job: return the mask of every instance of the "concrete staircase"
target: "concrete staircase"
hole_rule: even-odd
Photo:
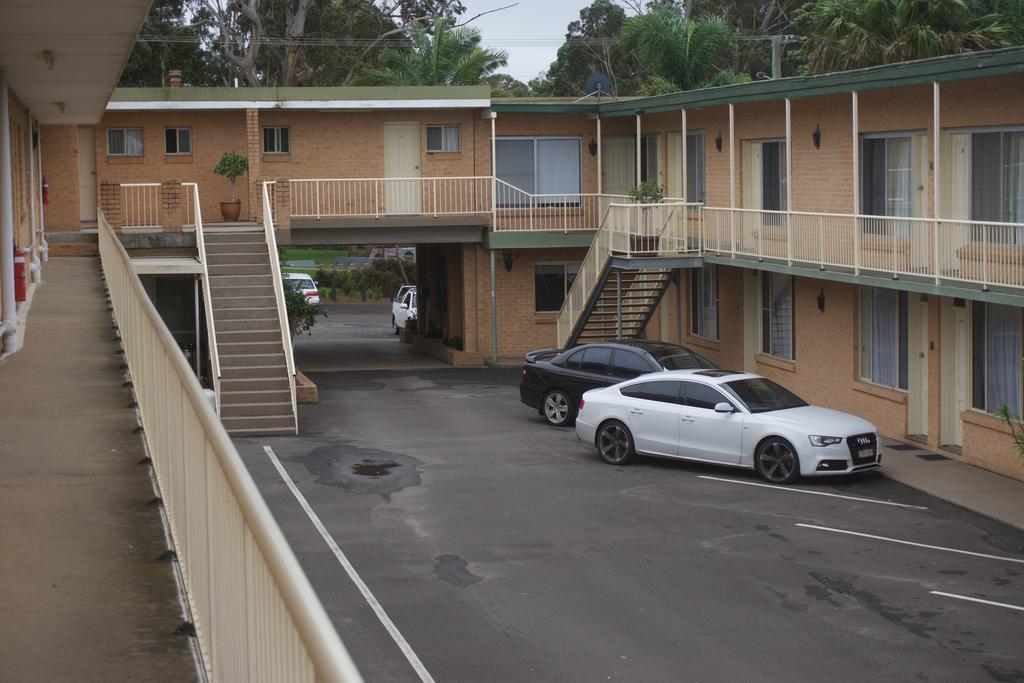
[[[268,246],[262,228],[250,232],[206,230],[204,234],[214,325],[221,372],[220,391],[220,417],[227,431],[233,436],[296,434],[296,415],[281,329],[288,322],[280,320],[274,287],[280,287],[273,277]]]

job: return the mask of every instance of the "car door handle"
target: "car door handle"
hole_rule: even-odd
[[[633,415],[642,415],[643,411],[636,409],[632,409],[628,412]]]
[[[684,422],[692,423],[696,419],[690,416],[684,416],[680,419]]]

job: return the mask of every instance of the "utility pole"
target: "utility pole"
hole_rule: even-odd
[[[782,77],[782,71],[781,66],[782,56],[783,36],[777,35],[772,35],[771,40],[772,66],[772,79],[778,79]]]

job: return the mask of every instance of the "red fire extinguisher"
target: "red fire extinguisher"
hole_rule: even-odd
[[[42,183],[42,202],[44,205],[48,205],[48,197],[49,185],[47,181],[44,176]]]
[[[26,255],[19,250],[15,250],[14,263],[14,281],[15,301],[19,303],[26,301]]]

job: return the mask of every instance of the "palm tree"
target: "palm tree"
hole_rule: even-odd
[[[649,73],[643,89],[646,94],[660,94],[708,86],[747,81],[749,77],[716,65],[730,62],[727,55],[732,47],[734,30],[726,21],[715,17],[687,20],[672,6],[659,6],[643,14],[632,17],[625,23],[620,38],[623,47],[635,53]]]
[[[969,0],[823,0],[809,4],[796,18],[806,25],[807,40],[799,51],[811,73],[822,73],[1005,46],[1010,43],[1011,34],[1002,17],[996,14],[979,14]]]
[[[449,19],[439,19],[434,23],[432,36],[421,24],[413,27],[411,37],[411,50],[388,48],[381,52],[377,65],[364,68],[355,78],[354,85],[477,85],[507,63],[507,53],[503,51],[492,51],[480,47],[481,37],[479,30],[471,27],[452,27]]]

